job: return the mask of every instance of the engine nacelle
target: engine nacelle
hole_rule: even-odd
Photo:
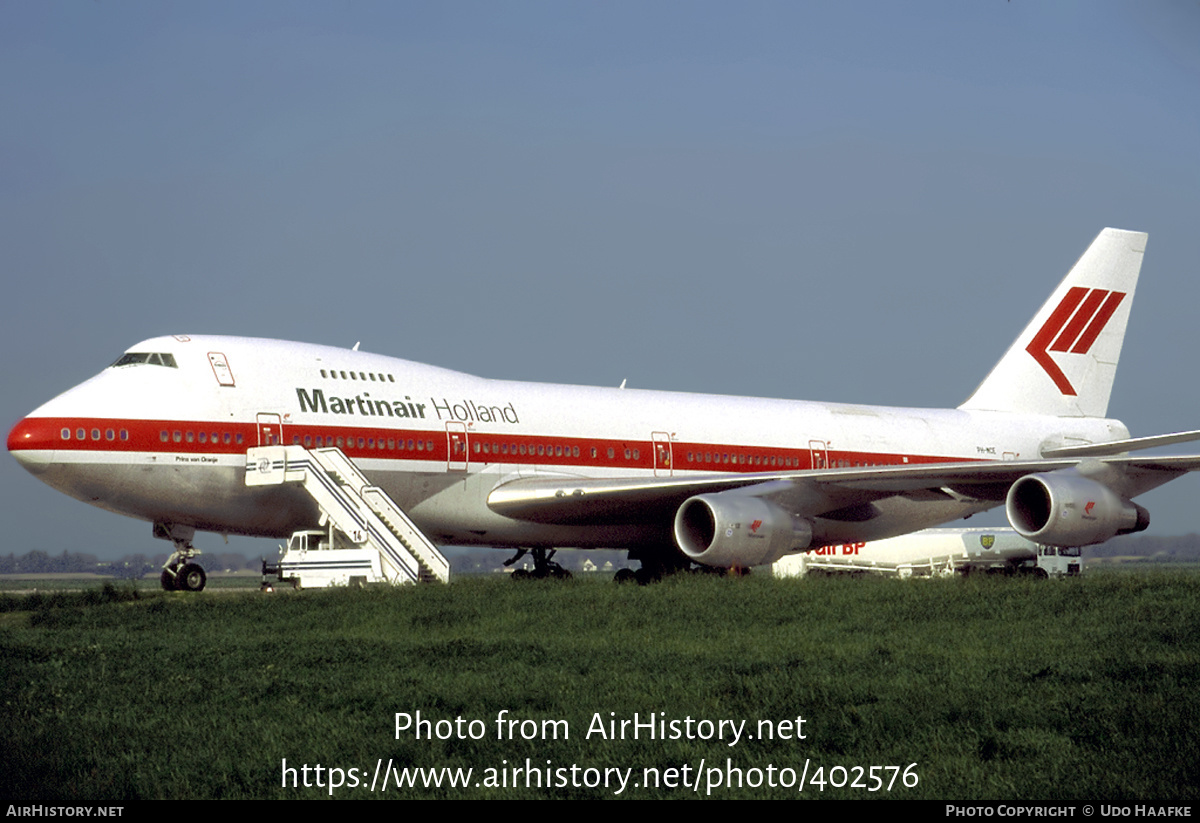
[[[1007,496],[1006,513],[1011,526],[1025,538],[1047,545],[1076,547],[1104,542],[1114,536],[1144,530],[1149,526],[1149,514],[1146,509],[1120,496],[1102,484],[1074,473],[1051,472],[1023,477],[1011,486]]]
[[[674,527],[675,539],[680,549],[692,560],[706,565],[723,568],[746,567],[774,562],[787,553],[807,548],[812,542],[812,528],[810,523],[763,499],[749,495],[731,492],[697,495],[684,502],[677,512]]]

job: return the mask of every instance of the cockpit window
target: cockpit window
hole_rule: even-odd
[[[170,353],[143,353],[127,352],[111,365],[112,368],[138,364],[146,364],[177,368],[174,356]]]

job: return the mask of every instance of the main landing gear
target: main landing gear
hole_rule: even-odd
[[[193,546],[192,539],[195,529],[188,527],[184,527],[168,524],[154,523],[154,537],[172,540],[176,549],[168,559],[160,576],[161,587],[167,591],[187,591],[198,592],[203,590],[206,584],[206,573],[201,566],[193,561],[201,552]]]
[[[667,577],[681,572],[735,576],[739,577],[749,574],[749,569],[724,569],[695,564],[673,548],[661,549],[652,547],[629,550],[628,557],[630,561],[639,560],[642,566],[637,570],[622,568],[613,577],[615,584],[636,583],[643,586],[660,581]]]
[[[527,549],[521,548],[515,555],[504,562],[505,567],[511,566],[527,554],[532,553],[534,564],[534,569],[530,571],[523,568],[517,569],[512,573],[512,580],[539,579],[568,579],[572,576],[570,572],[552,559],[557,550],[553,549],[539,548]]]

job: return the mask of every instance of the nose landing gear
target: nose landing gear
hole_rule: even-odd
[[[206,573],[200,565],[189,560],[194,556],[200,553],[193,548],[185,550],[178,550],[173,554],[164,567],[160,577],[162,588],[168,591],[185,591],[198,592],[203,590],[206,584]]]
[[[163,539],[170,539],[176,548],[164,566],[160,578],[162,588],[167,591],[187,591],[198,592],[203,590],[206,584],[206,573],[200,565],[191,561],[201,553],[192,545],[193,528],[160,523],[154,523],[154,536]]]

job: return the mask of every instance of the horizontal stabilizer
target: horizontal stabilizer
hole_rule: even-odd
[[[1200,440],[1200,429],[1192,431],[1076,446],[1071,446],[1044,450],[1041,455],[1047,459],[1062,458],[1109,456],[1127,452],[1159,447]]]

